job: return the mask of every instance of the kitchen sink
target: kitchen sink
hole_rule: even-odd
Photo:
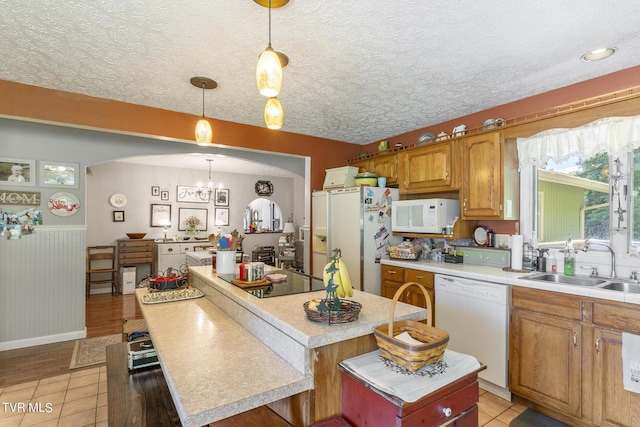
[[[607,279],[581,276],[570,276],[554,273],[541,273],[520,277],[523,279],[541,281],[563,284],[583,286],[595,286],[607,283]]]
[[[599,288],[604,289],[612,290],[629,293],[640,293],[640,284],[636,283],[622,282],[609,282],[598,286]]]

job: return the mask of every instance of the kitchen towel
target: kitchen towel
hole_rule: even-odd
[[[511,243],[511,268],[514,270],[522,270],[523,248],[523,235],[513,235]]]
[[[441,363],[445,370],[430,376],[426,374],[430,369],[439,364],[427,365],[410,375],[391,368],[385,364],[379,350],[368,353],[342,361],[340,365],[367,383],[388,394],[399,397],[405,402],[414,402],[427,395],[479,369],[481,365],[476,358],[470,355],[455,352],[447,349]]]
[[[640,394],[640,336],[627,333],[622,333],[622,356],[623,378],[623,385],[625,390]]]

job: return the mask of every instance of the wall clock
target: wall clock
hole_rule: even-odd
[[[256,182],[255,187],[255,192],[260,196],[268,196],[272,195],[273,191],[273,184],[269,181],[260,180]]]

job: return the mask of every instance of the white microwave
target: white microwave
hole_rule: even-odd
[[[406,200],[394,201],[392,204],[392,232],[406,232],[421,233],[440,234],[445,227],[452,224],[455,217],[459,216],[459,201],[448,199],[417,199],[413,200]]]

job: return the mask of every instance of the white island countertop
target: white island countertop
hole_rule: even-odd
[[[391,300],[357,291],[352,299],[364,305],[358,320],[344,324],[325,325],[307,320],[302,304],[310,299],[325,296],[324,291],[260,299],[218,278],[209,266],[190,267],[194,286],[206,293],[204,298],[157,304],[143,304],[142,297],[148,290],[139,288],[136,293],[165,377],[183,426],[200,426],[315,388],[311,364],[313,348],[370,334],[376,326],[388,323]],[[411,319],[418,320],[426,318],[426,310],[398,302],[395,314],[396,320]]]

